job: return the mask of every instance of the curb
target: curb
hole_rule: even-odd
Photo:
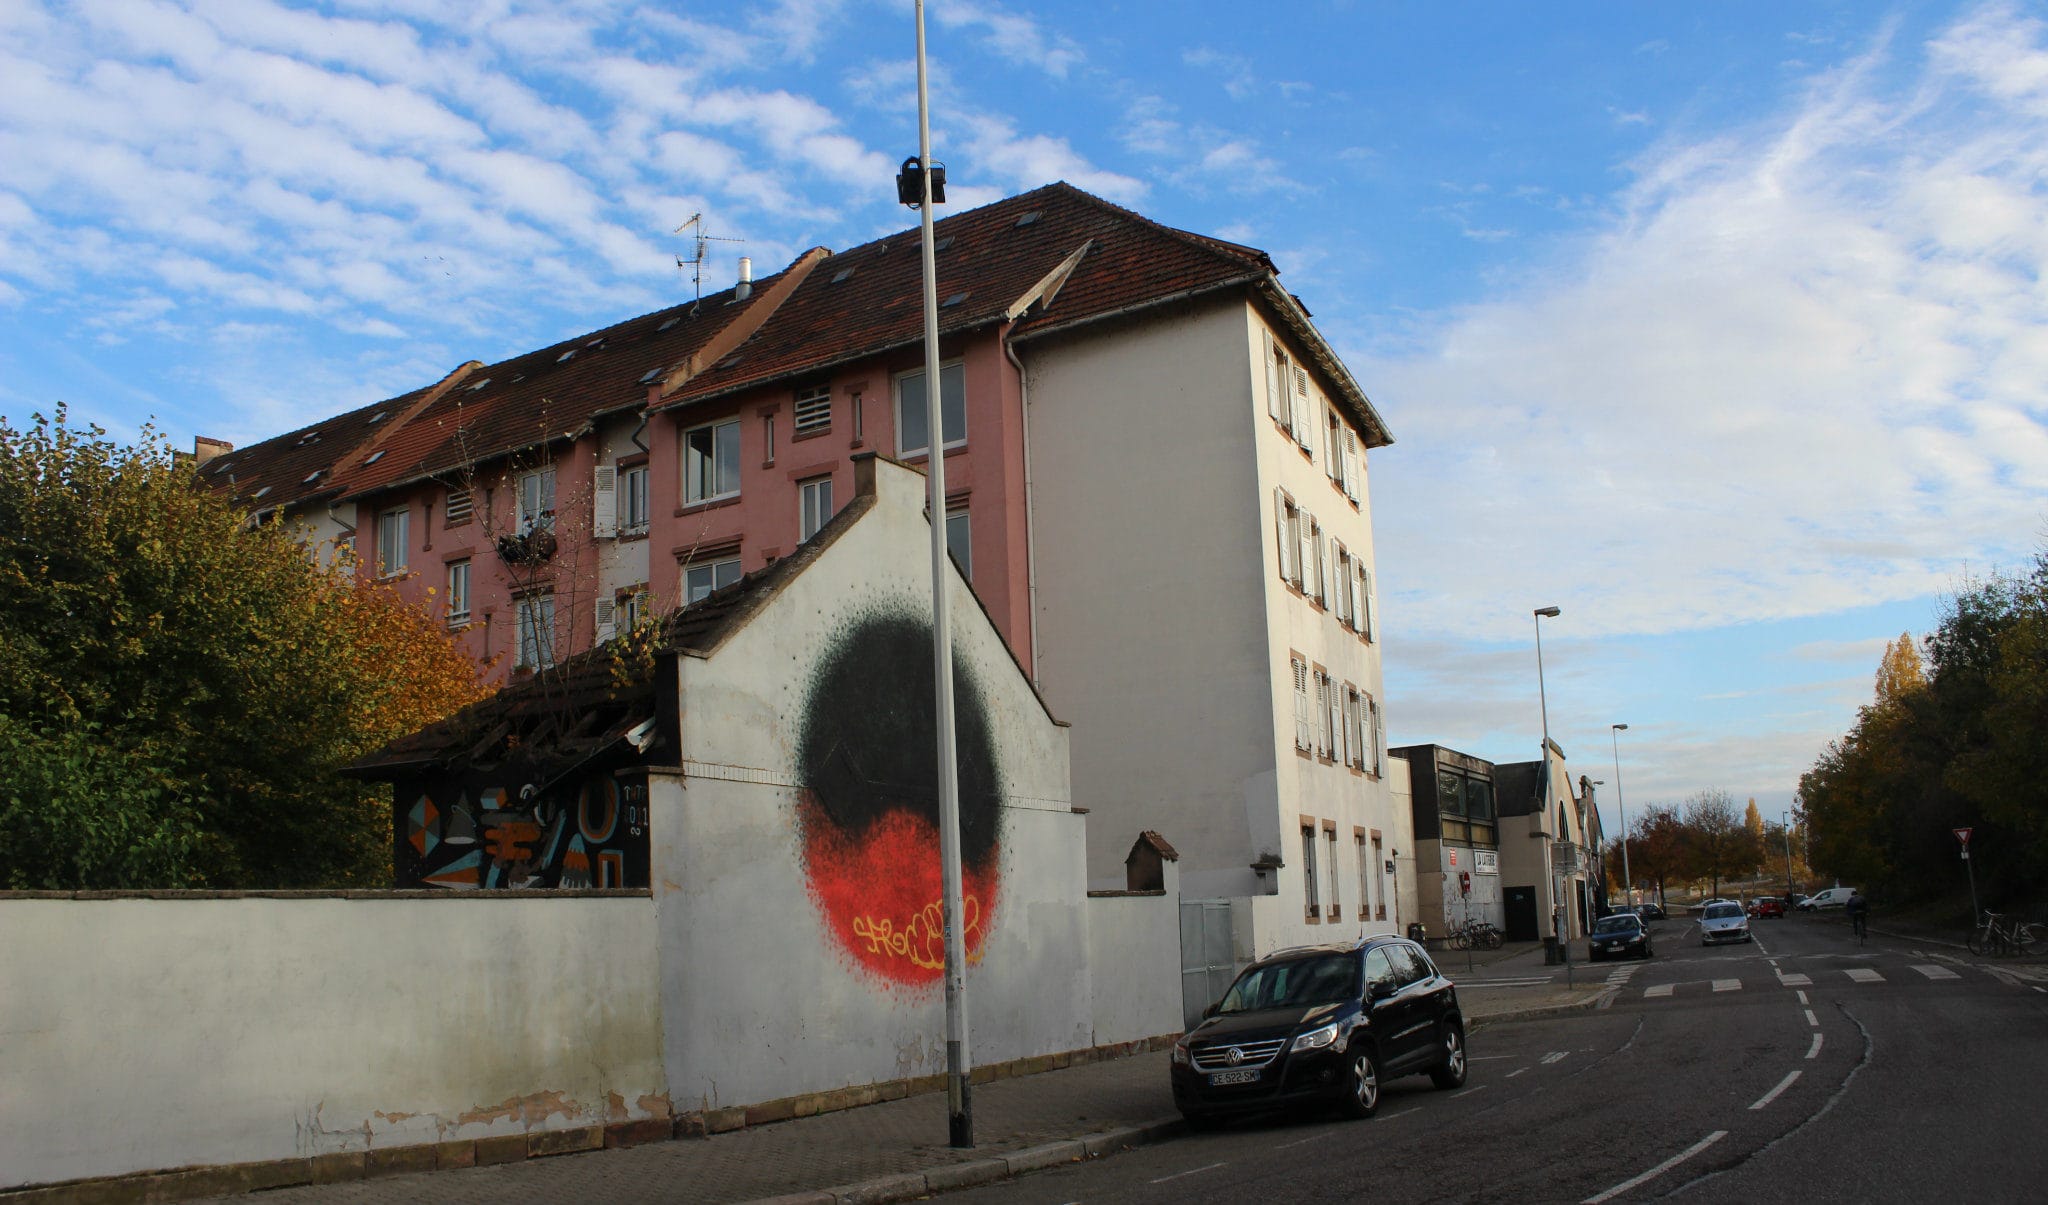
[[[1467,1029],[1476,1032],[1492,1025],[1542,1019],[1597,1009],[1603,1000],[1608,998],[1613,989],[1603,984],[1598,991],[1584,999],[1560,1004],[1538,1006],[1495,1013],[1468,1019]]]
[[[913,1200],[948,1191],[992,1183],[1033,1171],[1094,1158],[1174,1137],[1184,1132],[1185,1123],[1177,1116],[962,1163],[942,1165],[922,1172],[901,1173],[839,1186],[757,1200],[749,1205],[870,1205]]]

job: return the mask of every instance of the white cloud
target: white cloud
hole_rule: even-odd
[[[2048,465],[2041,369],[2048,361],[2048,225],[2034,185],[2048,169],[2048,53],[2041,24],[1990,8],[1934,43],[1917,79],[1890,91],[1881,83],[1888,47],[1816,79],[1794,109],[1753,130],[1691,142],[1674,133],[1633,165],[1634,180],[1605,231],[1563,248],[1502,298],[1427,320],[1378,355],[1353,359],[1402,443],[1375,458],[1382,563],[1426,595],[1414,616],[1436,633],[1491,633],[1517,621],[1494,601],[1501,579],[1573,607],[1579,632],[1657,632],[1829,611],[1936,592],[1960,559],[2009,561],[2037,537]],[[1433,554],[1447,529],[1470,543],[1457,559]]]
[[[1073,68],[1083,63],[1085,57],[1077,43],[1063,34],[1049,33],[1036,21],[982,0],[952,0],[927,12],[941,28],[972,28],[982,30],[984,46],[1006,60],[1022,65],[1034,67],[1055,78],[1065,79]]]

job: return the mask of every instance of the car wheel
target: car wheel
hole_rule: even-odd
[[[1377,1111],[1380,1100],[1380,1079],[1376,1054],[1369,1045],[1361,1044],[1352,1051],[1348,1089],[1343,1101],[1342,1110],[1349,1117],[1362,1119],[1370,1117]]]
[[[1462,1030],[1455,1026],[1445,1029],[1441,1044],[1443,1052],[1441,1063],[1430,1072],[1433,1083],[1438,1089],[1451,1090],[1463,1086],[1467,1077],[1467,1060]]]

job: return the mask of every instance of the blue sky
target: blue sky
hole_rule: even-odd
[[[934,0],[929,12],[936,155],[948,164],[955,209],[1064,178],[1168,223],[1265,247],[1374,399],[1398,438],[1371,461],[1393,742],[1434,741],[1504,762],[1535,756],[1538,719],[1530,609],[1560,605],[1544,636],[1552,732],[1585,774],[1613,781],[1613,722],[1631,805],[1719,787],[1776,815],[1817,752],[1866,702],[1883,641],[1925,628],[1967,574],[2024,562],[2048,534],[2048,205],[2048,32],[2040,6],[1990,4],[1438,5],[1307,0],[1282,6]],[[706,288],[729,284],[740,253],[767,273],[815,243],[842,248],[910,223],[892,195],[893,166],[916,148],[910,5],[892,0],[764,0],[687,6],[358,0],[315,6],[16,0],[0,7],[0,411],[15,421],[60,402],[126,438],[149,419],[186,447],[194,434],[253,439],[688,296],[673,228],[698,211],[715,235]]]

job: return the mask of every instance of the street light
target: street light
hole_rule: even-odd
[[[1629,727],[1626,723],[1611,724],[1611,735],[1614,751],[1614,760],[1616,777],[1618,814],[1621,828],[1625,894],[1626,902],[1633,906],[1633,881],[1630,876],[1628,854],[1628,834],[1625,811],[1625,802],[1618,757],[1618,732]]]
[[[1789,810],[1780,812],[1784,835],[1787,874],[1787,891],[1786,895],[1787,907],[1790,907],[1790,898],[1794,891],[1789,819]]]

